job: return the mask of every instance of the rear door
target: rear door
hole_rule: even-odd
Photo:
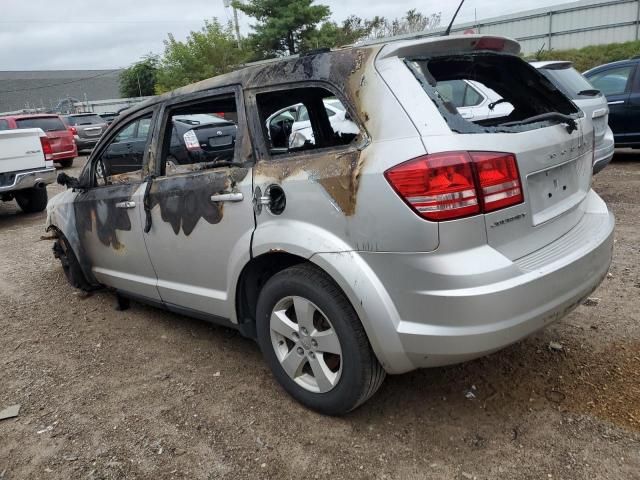
[[[631,129],[629,123],[630,119],[630,96],[631,86],[635,75],[636,67],[636,63],[627,63],[606,68],[587,75],[588,79],[595,88],[599,90],[606,96],[609,108],[609,125],[614,133],[616,144],[623,144],[627,142]]]
[[[143,177],[143,165],[148,156],[148,147],[151,141],[149,128],[144,142],[137,142],[136,148],[129,150],[127,155],[116,157],[112,153],[114,149],[119,149],[118,136],[124,131],[134,129],[142,122],[153,122],[155,110],[147,110],[132,118],[116,131],[92,154],[86,168],[90,169],[92,188],[79,192],[74,202],[75,222],[81,244],[88,258],[92,272],[99,282],[114,288],[148,299],[158,301],[159,297],[156,285],[156,277],[143,239],[143,201],[146,183]],[[114,158],[118,158],[118,164],[112,163]]]
[[[628,142],[636,144],[640,144],[640,66],[637,64],[629,96],[629,103],[627,111],[627,126]]]
[[[157,177],[149,190],[147,202],[148,228],[144,238],[158,280],[157,287],[163,302],[170,308],[227,319],[233,318],[235,309],[234,280],[240,275],[238,270],[250,257],[250,241],[255,226],[252,202],[252,150],[245,119],[240,88],[234,87],[176,98],[166,104],[163,111],[159,137],[163,142],[156,168]],[[199,115],[222,115],[228,122],[238,126],[233,128],[236,140],[232,148],[228,148],[228,137],[222,145],[216,145],[217,138],[226,136],[224,130],[212,131],[203,147],[184,131],[178,118],[193,118]],[[189,143],[182,150],[186,155],[171,155],[177,151],[176,142]]]

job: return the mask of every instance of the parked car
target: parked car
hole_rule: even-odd
[[[80,113],[78,114],[72,114],[63,116],[62,118],[72,133],[78,150],[92,149],[97,143],[104,132],[108,128],[107,122],[98,115],[93,113]]]
[[[50,139],[40,128],[28,128],[24,129],[7,129],[0,131],[0,201],[10,201],[15,199],[19,207],[26,213],[40,212],[46,208],[48,199],[46,185],[55,182],[55,169],[53,165],[54,154]]]
[[[105,285],[116,291],[122,308],[130,297],[174,311],[237,328],[245,336],[256,339],[273,374],[284,389],[305,406],[326,414],[344,414],[365,402],[380,387],[385,375],[465,361],[503,348],[562,318],[588,296],[606,276],[612,257],[614,218],[600,197],[591,189],[594,136],[592,124],[571,100],[519,57],[520,47],[513,39],[469,35],[392,41],[382,39],[354,47],[260,63],[147,100],[119,116],[97,145],[78,179],[63,176],[60,181],[70,187],[49,202],[46,228],[57,236],[54,249],[72,286],[89,289]],[[237,129],[233,158],[171,166],[171,140],[180,118],[212,112],[233,121]],[[476,81],[492,89],[513,107],[507,115],[468,121],[434,88],[440,82],[457,79]],[[287,106],[302,104],[307,108],[315,143],[282,147],[269,133],[267,119]],[[110,176],[108,153],[123,131],[148,120],[147,136],[128,150],[129,171]],[[336,135],[324,100],[338,99],[359,131],[354,137]]]
[[[103,113],[100,113],[99,115],[109,126],[118,115],[118,113],[116,112],[107,112]]]
[[[468,80],[454,79],[437,82],[436,89],[441,97],[455,106],[458,112],[464,119],[475,121],[502,117],[510,114],[513,110],[513,106],[509,102],[504,102],[500,95],[478,81]]]
[[[42,114],[25,115],[0,116],[0,131],[11,129],[28,129],[39,128],[43,130],[49,139],[52,150],[52,157],[54,161],[64,168],[72,167],[75,156],[79,155],[72,135],[58,115]]]
[[[271,139],[275,144],[285,148],[301,148],[307,144],[313,146],[315,142],[313,131],[307,109],[304,104],[300,103],[288,106],[272,114],[267,120],[266,125]],[[351,121],[345,108],[338,98],[323,99],[329,121],[336,135],[355,137],[359,132],[357,125]]]
[[[191,115],[177,116],[173,118],[173,127],[170,150],[170,158],[176,165],[226,161],[232,161],[234,155],[237,127],[233,122],[220,117],[214,114],[195,114]]]
[[[595,133],[595,151],[593,168],[595,175],[606,167],[613,157],[615,148],[613,132],[608,125],[609,113],[606,97],[578,72],[573,67],[572,62],[564,61],[544,61],[530,63],[536,68],[555,85],[560,89],[579,106],[592,121]]]
[[[629,60],[625,60],[602,65],[585,72],[584,75],[592,85],[606,96],[609,108],[609,125],[614,135],[615,147],[623,147],[640,148],[640,72],[638,67],[640,63],[640,58],[634,58]]]

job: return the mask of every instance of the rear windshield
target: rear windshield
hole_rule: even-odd
[[[16,120],[17,128],[23,129],[30,128],[41,128],[44,132],[61,131],[66,130],[66,127],[60,119],[56,117],[42,117],[38,118],[32,118],[18,119]]]
[[[75,116],[67,117],[67,121],[69,125],[74,126],[88,125],[97,124],[104,124],[106,120],[97,115],[84,115],[82,116]]]
[[[601,95],[599,91],[594,88],[588,80],[579,73],[571,66],[563,65],[557,67],[552,65],[541,68],[540,72],[561,88],[566,95],[573,99],[580,99],[591,96]]]
[[[412,71],[453,131],[461,133],[514,132],[529,130],[553,124],[571,122],[575,128],[575,119],[580,115],[579,110],[556,86],[526,62],[514,55],[489,52],[405,59],[406,66]],[[468,87],[478,87],[496,97],[471,111],[460,107],[470,107],[478,101],[474,97],[475,88],[461,97],[456,92],[466,85]],[[456,82],[462,79],[465,83]]]

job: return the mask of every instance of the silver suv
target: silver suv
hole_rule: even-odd
[[[70,187],[49,202],[47,228],[58,235],[54,248],[72,285],[86,290],[106,285],[123,298],[134,298],[180,313],[229,325],[256,339],[277,381],[302,404],[326,414],[343,414],[362,404],[378,390],[386,375],[465,361],[501,349],[562,318],[598,286],[610,266],[615,219],[591,187],[594,133],[583,113],[539,72],[518,57],[519,44],[499,37],[465,36],[383,42],[261,63],[151,99],[117,118],[93,152],[78,180],[61,173],[60,181]],[[505,116],[468,121],[435,88],[438,82],[458,79],[481,82],[513,106]],[[307,108],[314,141],[289,142],[281,138],[288,126],[270,133],[268,119],[276,112],[301,104]],[[326,101],[340,102],[357,129],[335,129],[324,106]],[[178,129],[176,118],[199,118],[216,115],[234,128],[211,128],[211,121]]]

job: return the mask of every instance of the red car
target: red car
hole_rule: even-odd
[[[31,128],[41,128],[45,133],[49,139],[53,152],[53,158],[54,162],[59,163],[63,168],[72,166],[74,158],[78,155],[77,149],[72,132],[66,127],[59,115],[51,114],[23,114],[0,117],[0,130]]]

